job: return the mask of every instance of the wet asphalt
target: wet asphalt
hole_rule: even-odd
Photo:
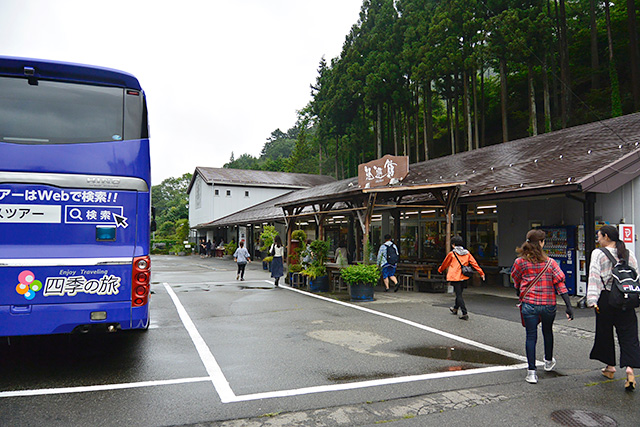
[[[0,425],[80,425],[323,426],[387,424],[405,426],[440,425],[638,425],[640,394],[625,392],[621,373],[611,382],[599,374],[600,363],[588,359],[595,324],[592,311],[577,309],[574,322],[563,319],[562,303],[554,326],[556,370],[548,373],[539,369],[539,384],[524,383],[524,336],[513,290],[492,284],[464,290],[470,319],[464,322],[448,312],[454,298],[453,294],[433,294],[408,291],[376,292],[376,301],[349,304],[345,294],[314,295],[285,288],[277,289],[259,262],[248,265],[245,282],[237,281],[233,260],[190,257],[156,256],[152,260],[151,328],[146,332],[78,336],[22,337],[0,342]],[[538,359],[542,358],[541,336],[538,342]],[[181,316],[179,306],[183,308],[188,320]]]

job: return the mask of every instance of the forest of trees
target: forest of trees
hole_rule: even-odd
[[[312,101],[299,111],[297,124],[285,133],[278,129],[272,133],[258,159],[245,153],[236,159],[232,157],[225,167],[328,174],[340,179],[357,175],[357,165],[388,153],[409,156],[411,163],[630,113],[640,111],[640,81],[637,18],[638,0],[615,3],[595,0],[364,0],[358,21],[347,35],[339,57],[320,61],[317,79],[311,86]]]

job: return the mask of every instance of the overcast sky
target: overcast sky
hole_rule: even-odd
[[[109,0],[0,0],[0,55],[31,57],[84,63],[119,69],[133,74],[139,79],[148,99],[151,133],[152,184],[193,171],[196,166],[220,167],[229,160],[232,150],[236,158],[243,153],[258,156],[267,138],[279,127],[284,133],[296,123],[296,110],[302,109],[310,100],[310,84],[314,83],[322,55],[328,60],[339,55],[346,36],[357,20],[362,0]]]

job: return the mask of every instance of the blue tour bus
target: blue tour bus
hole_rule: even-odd
[[[137,79],[130,74],[106,68],[26,58],[0,57],[0,336],[11,336],[139,329],[147,329],[149,325],[150,243],[150,161],[147,113],[145,96]]]

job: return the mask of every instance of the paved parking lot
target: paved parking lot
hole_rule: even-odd
[[[523,393],[559,390],[571,385],[584,393],[579,378],[589,375],[598,387],[622,388],[621,384],[603,384],[596,374],[598,364],[585,358],[591,346],[593,321],[589,310],[580,311],[575,322],[557,321],[556,344],[557,372],[540,374],[540,384],[533,386],[524,383],[524,335],[512,295],[497,287],[489,292],[470,289],[466,297],[471,319],[463,322],[447,312],[453,295],[398,292],[377,293],[375,302],[351,304],[333,296],[315,295],[288,288],[274,289],[270,278],[257,262],[248,267],[245,282],[235,281],[235,265],[229,260],[163,256],[152,258],[152,327],[145,333],[68,337],[35,337],[15,339],[1,345],[0,419],[8,425],[118,425],[174,425],[194,423],[255,422],[288,423],[294,415],[310,420],[335,418],[336,411],[350,412],[339,425],[353,425],[407,418],[443,410],[453,415],[454,409],[486,407],[522,398]],[[414,407],[421,398],[420,410]]]

